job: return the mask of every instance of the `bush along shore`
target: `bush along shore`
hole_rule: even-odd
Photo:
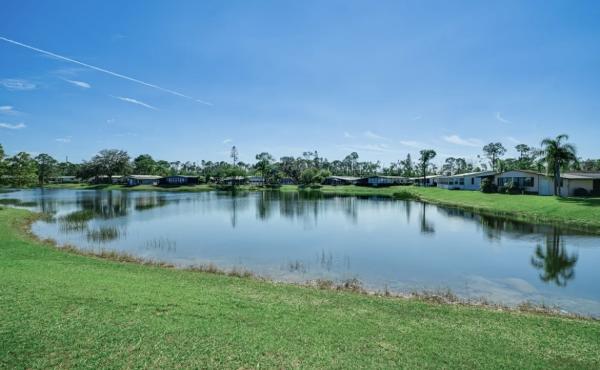
[[[422,299],[402,299],[353,293],[361,288],[355,282],[347,282],[340,287],[324,282],[316,282],[317,289],[264,281],[242,271],[222,273],[214,266],[205,266],[192,271],[168,268],[156,263],[140,263],[136,258],[108,253],[99,258],[61,250],[27,235],[28,225],[35,216],[24,210],[4,208],[0,210],[0,302],[2,341],[0,345],[0,366],[8,368],[77,367],[131,367],[276,368],[314,367],[323,368],[388,367],[427,368],[598,368],[600,364],[600,322],[595,320],[440,303],[452,300],[451,296]]]

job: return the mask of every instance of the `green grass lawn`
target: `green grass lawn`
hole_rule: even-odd
[[[251,279],[125,263],[68,253],[32,240],[21,231],[31,214],[22,210],[0,208],[0,368],[115,368],[132,367],[175,368],[360,368],[518,368],[522,369],[575,368],[600,368],[600,322],[530,313],[501,311],[467,306],[428,303],[416,300],[368,296],[360,294],[278,284]]]

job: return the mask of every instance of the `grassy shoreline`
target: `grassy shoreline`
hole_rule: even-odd
[[[562,227],[566,227],[596,234],[600,234],[600,198],[578,198],[574,197],[564,198],[549,196],[495,194],[486,194],[476,191],[454,191],[436,188],[426,188],[411,186],[398,186],[379,188],[352,186],[323,186],[317,189],[309,189],[303,190],[296,186],[286,185],[277,189],[283,192],[294,192],[301,191],[318,192],[326,194],[357,196],[372,196],[393,197],[399,199],[412,199],[432,204],[454,207],[487,215],[496,216],[517,221],[542,224],[550,224]],[[199,192],[219,190],[216,186],[208,185],[169,187],[142,186],[130,187],[119,185],[56,184],[47,187],[51,189],[77,189],[100,190],[187,192]],[[241,186],[238,191],[259,191],[272,189]]]
[[[382,188],[366,188],[351,186],[345,187],[325,187],[320,190],[325,193],[343,195],[373,195],[394,197],[400,199],[412,199],[431,204],[453,207],[486,215],[495,216],[517,221],[540,224],[549,224],[597,234],[600,234],[600,197],[580,198],[572,197],[564,198],[549,196],[496,194],[487,194],[476,191],[457,191],[435,188],[428,188],[409,186]]]
[[[14,368],[67,367],[188,367],[216,368],[283,367],[354,368],[358,367],[455,368],[597,368],[600,364],[600,322],[529,313],[498,311],[482,308],[362,295],[340,291],[322,290],[207,273],[178,270],[120,262],[68,253],[32,240],[23,231],[31,214],[22,210],[5,208],[0,210],[0,320],[0,367]]]

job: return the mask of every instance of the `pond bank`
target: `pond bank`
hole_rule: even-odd
[[[550,224],[562,227],[567,227],[600,235],[600,197],[578,198],[574,197],[564,198],[549,196],[495,194],[487,194],[476,191],[457,191],[435,188],[426,188],[411,186],[398,186],[379,188],[352,186],[323,186],[317,189],[302,190],[297,186],[286,185],[278,188],[279,191],[292,192],[301,191],[318,192],[328,194],[355,196],[380,196],[419,200],[427,203],[453,207],[517,221],[542,224]],[[211,185],[172,187],[141,186],[131,187],[120,185],[55,184],[48,187],[59,189],[101,190],[148,191],[183,192],[194,192],[213,191],[219,189]],[[239,186],[238,191],[250,191],[273,190],[269,189],[246,186]]]
[[[341,291],[321,290],[202,272],[195,272],[125,263],[68,253],[34,241],[22,232],[31,214],[26,211],[7,208],[0,210],[0,280],[3,344],[0,348],[0,363],[7,367],[139,367],[256,367],[355,367],[443,367],[594,368],[600,365],[599,322],[561,317],[401,299],[369,296]]]
[[[387,196],[402,199],[410,199],[417,200],[427,203],[453,207],[486,215],[495,216],[517,221],[540,224],[548,224],[592,233],[600,235],[600,198],[562,198],[550,196],[523,195],[489,194],[476,191],[457,191],[435,188],[427,188],[411,186],[399,186],[384,188],[368,188],[353,186],[341,186],[339,187],[323,187],[320,191],[331,194],[346,195],[366,195]]]

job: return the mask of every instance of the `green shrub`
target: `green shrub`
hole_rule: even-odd
[[[495,193],[499,191],[498,187],[494,184],[492,180],[488,178],[484,178],[481,182],[480,188],[481,192],[486,193]]]
[[[574,196],[581,197],[589,196],[589,192],[586,189],[582,188],[576,188],[573,193]]]

